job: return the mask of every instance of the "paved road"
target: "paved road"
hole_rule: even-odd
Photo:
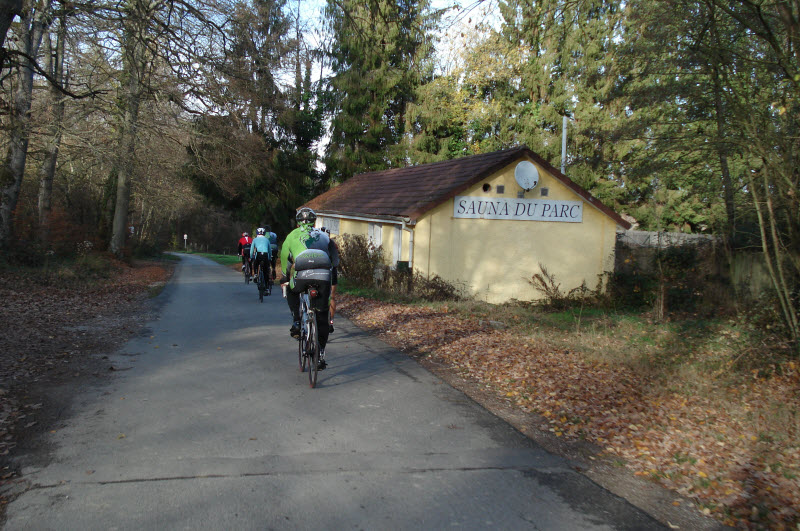
[[[259,304],[255,287],[242,283],[240,275],[201,257],[185,256],[165,293],[160,318],[151,324],[149,333],[126,344],[111,360],[121,371],[111,384],[77,397],[65,427],[50,435],[52,458],[45,467],[23,471],[34,487],[9,504],[5,529],[446,529],[658,529],[658,523],[572,470],[567,462],[540,449],[515,430],[390,347],[366,335],[342,318],[328,347],[329,369],[320,373],[319,387],[313,391],[296,365],[296,342],[288,337],[289,311],[278,293]]]

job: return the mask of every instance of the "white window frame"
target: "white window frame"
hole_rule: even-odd
[[[401,260],[402,250],[402,231],[399,226],[395,225],[393,232],[393,258],[392,267],[395,269],[397,262]]]
[[[324,225],[329,232],[333,235],[338,235],[339,233],[340,220],[337,218],[327,218],[326,216]]]
[[[368,225],[368,239],[371,244],[376,248],[382,245],[382,223],[374,223],[370,222]]]
[[[325,227],[332,235],[339,234],[339,219],[329,217],[321,216],[317,218],[317,222],[315,225],[316,228],[320,228]]]

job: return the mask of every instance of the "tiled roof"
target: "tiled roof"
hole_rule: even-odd
[[[629,229],[630,224],[525,146],[516,148],[421,165],[359,174],[313,199],[304,205],[322,213],[326,212],[346,215],[409,218],[412,224],[427,211],[460,193],[516,160],[529,157],[591,204],[614,219],[617,224]]]

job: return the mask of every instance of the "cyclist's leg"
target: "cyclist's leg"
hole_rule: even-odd
[[[300,298],[299,294],[294,292],[291,288],[287,288],[286,293],[286,298],[292,317],[292,326],[290,330],[290,335],[295,335],[299,332],[300,310],[299,308],[300,304]]]
[[[262,288],[266,287],[266,280],[268,272],[268,264],[266,258],[263,254],[259,254],[259,278],[261,282],[261,286]]]
[[[319,336],[320,348],[324,350],[326,344],[328,339],[329,333],[329,311],[322,311],[318,310],[316,313],[318,326]]]
[[[327,366],[325,347],[326,346],[329,334],[329,312],[317,310],[316,315],[317,331],[320,351],[318,369],[321,370],[325,369]]]
[[[329,310],[329,316],[328,320],[329,324],[329,331],[331,334],[334,330],[333,323],[336,309],[335,298],[336,286],[335,284],[331,286],[331,293],[328,306]]]

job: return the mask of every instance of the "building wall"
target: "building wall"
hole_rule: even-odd
[[[472,295],[492,303],[501,303],[510,299],[531,300],[542,297],[528,282],[534,273],[540,272],[540,263],[553,275],[564,293],[586,282],[587,288],[596,289],[601,273],[613,270],[616,223],[587,203],[559,181],[539,168],[540,180],[538,186],[525,194],[525,199],[583,202],[583,214],[581,223],[454,218],[454,200],[450,200],[430,211],[416,224],[414,270],[426,275],[436,274],[449,281],[461,285]],[[459,195],[491,199],[502,198],[515,199],[521,189],[513,178],[516,162]],[[496,193],[498,184],[506,187],[503,194]],[[541,197],[542,188],[548,188],[548,197]],[[491,185],[488,193],[483,190],[484,184]]]
[[[380,243],[383,249],[384,255],[387,265],[395,266],[394,253],[395,238],[397,235],[395,229],[398,225],[387,223],[377,223],[381,225],[381,234]],[[338,234],[340,237],[345,234],[360,235],[367,237],[370,235],[370,222],[358,220],[339,219],[338,228]],[[399,260],[408,262],[410,234],[408,231],[401,230],[399,234],[401,242],[401,250]],[[318,219],[317,226],[330,225],[323,213]]]

